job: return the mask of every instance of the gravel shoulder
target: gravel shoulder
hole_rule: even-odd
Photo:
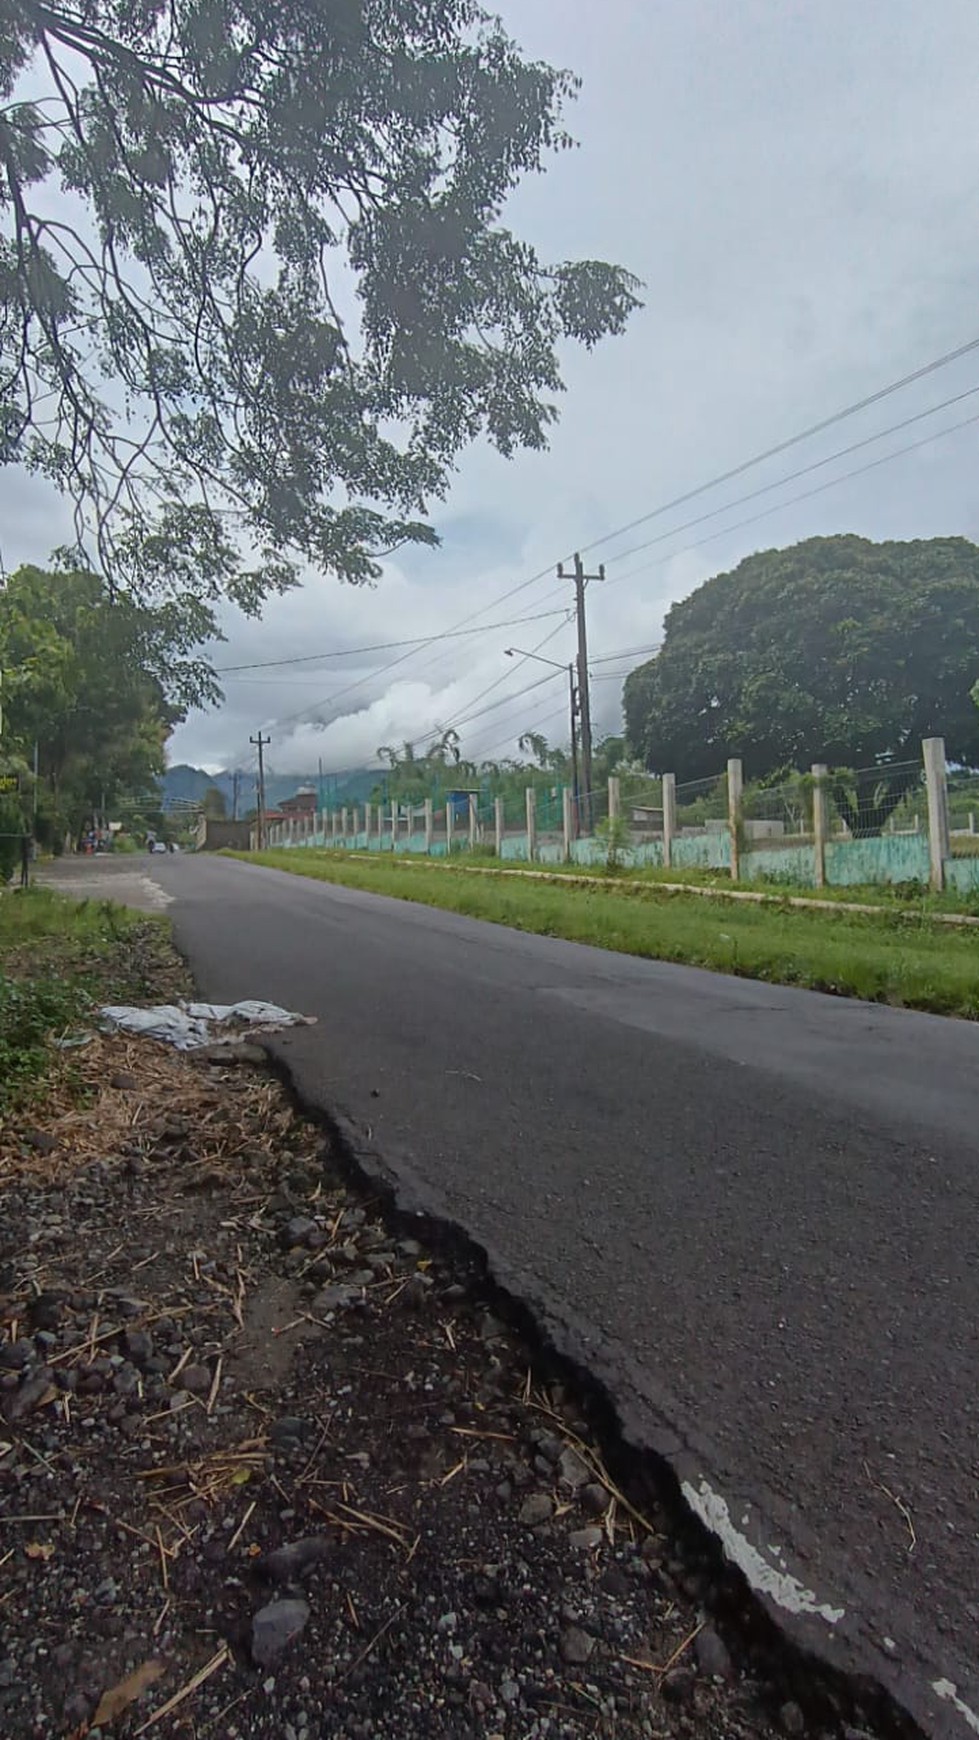
[[[325,1134],[298,1114],[253,1047],[192,1058],[119,1037],[95,1039],[81,1055],[82,1095],[20,1133],[8,1127],[0,1160],[0,1513],[0,1729],[9,1738],[208,1735],[224,1740],[404,1740],[411,1736],[552,1740],[575,1736],[749,1736],[854,1731],[808,1703],[804,1675],[796,1698],[766,1656],[745,1652],[735,1613],[725,1642],[711,1563],[697,1564],[672,1534],[667,1506],[616,1485],[582,1407],[495,1314],[483,1282],[456,1257],[403,1237],[349,1181]]]

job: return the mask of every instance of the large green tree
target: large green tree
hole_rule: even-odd
[[[702,585],[667,614],[662,649],[627,678],[624,698],[629,745],[651,767],[689,781],[722,772],[728,756],[741,756],[750,780],[818,762],[865,771],[858,782],[842,779],[834,790],[842,815],[861,832],[877,831],[902,798],[908,782],[886,768],[919,761],[921,738],[943,734],[951,761],[979,766],[979,716],[969,697],[979,663],[979,548],[962,538],[877,543],[848,535],[811,539],[786,549],[758,553]]]
[[[37,744],[41,786],[40,816],[53,839],[61,826],[75,834],[95,809],[150,791],[164,768],[164,745],[170,730],[189,706],[213,697],[213,680],[197,656],[182,612],[168,604],[153,610],[118,592],[112,598],[102,578],[80,570],[54,573],[26,566],[9,578],[0,591],[0,669],[3,673],[3,721],[0,736],[0,765],[28,768]]]
[[[78,549],[118,585],[257,607],[268,590],[289,586],[304,561],[358,583],[377,575],[379,559],[405,541],[435,542],[426,515],[464,445],[483,433],[504,453],[543,446],[561,384],[557,348],[565,336],[590,345],[622,328],[635,305],[635,282],[623,270],[594,260],[548,263],[502,222],[508,194],[568,140],[561,113],[576,84],[570,75],[528,60],[474,0],[6,0],[0,21],[0,458],[41,471],[74,499]]]

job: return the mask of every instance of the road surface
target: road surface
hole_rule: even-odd
[[[205,996],[268,998],[317,1017],[318,1025],[283,1036],[277,1045],[308,1100],[343,1113],[424,1204],[464,1225],[564,1345],[580,1353],[613,1393],[630,1437],[669,1456],[692,1502],[796,1631],[837,1664],[871,1670],[932,1733],[979,1733],[979,1027],[619,956],[219,858],[147,859],[146,871],[174,900],[168,911]]]

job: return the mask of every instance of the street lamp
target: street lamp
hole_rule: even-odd
[[[574,826],[575,838],[579,836],[579,782],[577,738],[578,696],[575,680],[575,668],[573,660],[567,666],[535,653],[512,647],[505,649],[505,656],[511,657],[516,656],[545,664],[556,670],[567,670],[569,682],[571,748],[573,779]]]

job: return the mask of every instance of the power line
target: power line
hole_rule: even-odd
[[[610,580],[609,585],[619,584],[653,567],[664,566],[679,556],[693,551],[734,531],[755,523],[799,502],[812,498],[852,478],[876,469],[896,458],[918,450],[944,437],[979,422],[979,413],[963,419],[913,443],[907,444],[862,466],[854,468],[812,489],[800,492],[755,514],[726,526],[702,539],[673,551],[656,562],[644,564]]]
[[[538,679],[518,690],[505,695],[461,719],[453,726],[444,729],[459,729],[511,702],[519,700],[525,695],[553,681],[560,676],[566,678],[566,669],[559,668]]]
[[[550,631],[531,649],[531,653],[518,656],[515,664],[506,668],[500,676],[496,678],[466,704],[469,708],[473,707],[487,695],[493,692],[511,677],[537,653],[554,638],[564,623]],[[478,714],[467,714],[452,720],[446,729],[460,729]],[[507,699],[515,699],[527,691],[521,690],[508,697],[502,697],[500,704]]]
[[[599,665],[623,658],[627,658],[655,652],[660,649],[661,641],[651,645],[622,649],[618,652],[595,658],[590,658],[589,662],[590,666]]]
[[[461,638],[534,622],[566,612],[554,610],[482,625],[478,628],[449,630],[428,636],[414,637],[322,653],[292,656],[273,660],[266,660],[215,668],[215,674],[224,675],[253,670],[268,669],[363,655],[377,651],[386,651],[408,646],[420,647],[455,638]]]
[[[756,499],[800,478],[813,473],[840,459],[862,450],[889,436],[924,420],[979,393],[979,386],[974,386],[941,402],[777,479],[704,514],[695,517],[609,558],[613,562],[623,561],[682,532],[717,518],[732,508]],[[939,438],[940,431],[932,438]]]
[[[921,379],[979,349],[979,336],[953,350],[938,357],[865,397],[851,404],[690,490],[581,547],[582,553],[586,553],[715,488],[742,475],[749,470],[877,403]]]

